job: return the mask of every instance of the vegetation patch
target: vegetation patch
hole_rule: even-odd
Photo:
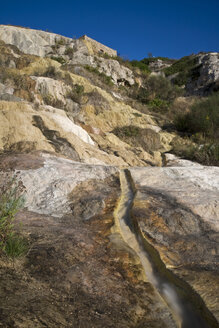
[[[15,218],[16,213],[24,206],[25,201],[23,188],[21,183],[17,181],[17,177],[12,177],[14,178],[8,180],[1,189],[0,194],[0,251],[7,255],[7,256],[12,258],[20,256],[26,253],[28,246],[27,240],[19,234],[15,232],[13,223]]]
[[[142,72],[146,73],[150,73],[150,70],[148,65],[141,61],[135,60],[131,60],[133,61],[130,61],[128,66],[129,66],[130,69],[137,68]]]
[[[142,114],[140,113],[131,113],[136,117],[142,117]]]
[[[183,147],[183,145],[179,143],[175,143],[173,146],[173,150],[177,155],[193,160],[197,161],[203,164],[210,165],[219,165],[219,141],[218,143],[219,135],[219,93],[217,93],[212,95],[206,99],[197,102],[193,105],[188,113],[177,115],[174,122],[177,130],[183,133],[193,144],[188,147]]]
[[[63,65],[66,64],[66,61],[63,57],[59,56],[51,56],[50,58],[58,62]]]
[[[148,64],[144,63],[143,61],[133,60],[131,61],[120,56],[116,56],[114,57],[110,57],[110,58],[118,61],[121,65],[125,66],[130,69],[132,70],[136,68],[138,68],[141,72],[142,73],[150,73],[150,70]]]
[[[144,80],[144,84],[140,87],[136,84],[132,87],[129,93],[129,96],[144,104],[146,104],[154,111],[162,112],[167,111],[169,107],[176,97],[181,96],[184,91],[177,86],[172,85],[170,81],[165,78],[161,76],[150,76]]]
[[[136,126],[130,125],[131,126],[116,127],[112,132],[117,136],[120,138],[126,137],[130,138],[128,137],[135,137],[139,135],[140,133],[141,128],[140,130],[140,128]]]
[[[164,69],[164,72],[167,77],[176,74],[176,75],[173,80],[175,85],[181,86],[186,84],[189,80],[193,80],[199,76],[199,70],[200,66],[198,64],[198,59],[196,56],[192,55],[193,56],[186,56],[178,60],[170,66]]]
[[[35,87],[36,83],[31,77],[25,74],[20,74],[18,70],[11,69],[7,69],[2,67],[1,69],[0,67],[0,82],[7,85],[10,80],[10,86],[14,88],[14,95],[18,97],[20,97],[28,101],[33,101],[33,92],[35,91]]]
[[[149,66],[150,63],[153,63],[159,60],[161,60],[168,64],[172,64],[176,61],[175,59],[171,59],[167,57],[149,57],[142,59],[141,62],[144,63],[144,64]]]
[[[126,142],[130,145],[134,147],[142,147],[144,150],[149,151],[155,151],[159,149],[160,149],[161,145],[160,140],[160,136],[154,131],[150,129],[143,129],[139,127],[132,125],[128,125],[130,126],[117,127],[111,132],[113,133],[122,140]]]
[[[86,67],[84,68],[90,72],[97,74],[100,78],[102,82],[108,85],[113,85],[113,83],[111,77],[106,75],[106,74],[102,72],[98,72],[100,71],[96,68],[88,65],[83,66]]]
[[[168,110],[169,105],[167,101],[165,100],[163,100],[159,98],[155,98],[153,99],[148,103],[149,107],[150,108],[155,111],[163,112]]]
[[[52,95],[48,94],[45,94],[47,95],[43,95],[43,100],[45,104],[53,107],[63,109],[65,108],[65,104],[60,100],[56,98],[55,99]]]
[[[107,99],[102,96],[97,90],[93,90],[93,91],[87,94],[88,98],[88,100],[87,104],[89,104],[93,106],[95,110],[95,115],[97,115],[106,110],[110,110],[110,105]]]
[[[200,163],[204,165],[208,165],[219,166],[219,144],[218,142],[214,143],[213,142],[204,144],[196,144],[190,139],[186,139],[186,143],[184,139],[180,139],[178,140],[174,140],[172,143],[172,152],[178,156],[182,158]]]
[[[219,92],[212,95],[203,101],[203,100],[199,101],[193,105],[188,113],[179,115],[175,119],[175,123],[177,130],[191,134],[195,134],[199,133],[202,137],[206,138],[210,138],[214,140],[217,140],[219,136]]]
[[[65,54],[66,55],[67,55],[71,57],[73,56],[74,52],[73,48],[69,47],[67,49],[66,47]]]
[[[67,94],[67,98],[71,98],[70,99],[77,103],[80,103],[83,95],[84,93],[84,86],[78,84],[74,84],[76,85],[73,85],[71,91]]]

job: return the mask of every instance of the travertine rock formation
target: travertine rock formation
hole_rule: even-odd
[[[24,53],[34,55],[45,57],[46,56],[51,57],[62,58],[62,60],[73,64],[88,65],[92,67],[97,68],[100,72],[104,72],[106,75],[111,77],[114,83],[123,83],[125,82],[131,85],[135,83],[133,74],[131,70],[123,66],[116,61],[110,59],[96,58],[95,53],[93,50],[93,45],[92,41],[83,38],[73,39],[61,36],[53,33],[12,26],[0,25],[0,40],[15,46]],[[116,51],[112,50],[113,51],[103,51],[111,56],[116,56]]]
[[[114,221],[113,212],[116,206],[120,192],[118,173],[118,168],[109,166],[91,165],[78,163],[52,155],[35,153],[36,154],[2,156],[0,160],[0,183],[8,170],[19,171],[18,175],[26,188],[26,209],[19,213],[16,222],[19,228],[19,222],[23,222],[22,227],[23,234],[28,237],[31,246],[24,262],[15,262],[12,267],[10,262],[6,262],[1,258],[0,278],[1,322],[4,326],[14,326],[26,328],[39,327],[45,325],[49,327],[60,326],[67,327],[110,327],[115,326],[119,328],[141,326],[176,328],[170,312],[150,283],[141,279],[142,274],[139,262],[128,249],[110,242],[110,229]]]
[[[27,28],[23,28],[14,26],[10,26],[0,25],[0,39],[9,44],[15,45],[20,50],[25,53],[40,56],[45,56],[52,51],[52,46],[55,46],[57,43],[62,42],[72,45],[75,44],[73,40],[69,38],[63,37],[59,35],[38,30],[34,30]]]
[[[108,58],[94,54],[85,40],[74,40],[50,33],[15,27],[0,26],[0,190],[15,175],[25,192],[25,208],[16,215],[15,228],[29,241],[29,251],[25,257],[11,262],[0,252],[0,324],[4,327],[36,328],[47,327],[75,327],[157,328],[196,327],[191,318],[203,319],[199,327],[217,327],[218,311],[218,253],[217,240],[219,225],[219,169],[185,161],[167,153],[171,150],[171,143],[176,134],[162,130],[163,120],[159,115],[150,115],[147,111],[139,110],[118,85],[123,83],[127,88],[135,82],[132,70],[122,66],[115,58]],[[218,79],[216,54],[201,56],[203,74],[209,75],[209,79],[203,80],[203,84],[214,83]],[[156,273],[154,277],[160,275],[161,283],[153,279],[153,274],[144,269],[147,256],[153,261]],[[132,217],[136,225],[123,231],[118,228],[118,221],[122,218],[127,226]],[[114,85],[101,83],[104,73],[112,78]],[[144,246],[145,257],[141,257],[138,245],[140,238]],[[134,234],[134,243],[124,231]],[[100,71],[89,69],[85,75],[86,64]],[[176,301],[173,290],[177,291],[180,301]]]
[[[112,321],[118,327],[134,327],[139,325],[147,327],[177,327],[168,307],[157,294],[156,288],[144,273],[138,257],[123,241],[120,235],[113,230],[115,211],[121,203],[119,198],[121,194],[118,168],[111,166],[83,164],[49,154],[39,153],[2,155],[0,159],[0,183],[15,172],[26,189],[26,208],[18,215],[16,223],[22,222],[23,234],[28,237],[31,247],[25,261],[11,268],[9,263],[2,262],[0,273],[1,277],[0,290],[4,301],[1,308],[4,326],[41,327],[43,321],[49,327],[62,324],[64,327],[82,325],[92,322],[97,327],[111,327]],[[182,280],[184,294],[193,304],[192,312],[203,308],[202,312],[206,314],[204,322],[209,322],[209,327],[218,327],[212,313],[218,318],[217,295],[218,278],[216,265],[219,197],[218,168],[210,168],[199,166],[182,167],[150,168],[132,168],[131,172],[137,193],[134,202],[132,214],[137,221],[147,241],[159,252],[161,260],[172,273],[168,275],[172,285],[177,287],[179,276]],[[160,273],[163,278],[167,274],[161,269]],[[17,288],[14,295],[14,284],[15,280]],[[73,300],[71,295],[78,295]]]

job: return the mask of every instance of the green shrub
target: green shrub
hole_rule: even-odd
[[[88,71],[93,73],[98,74],[100,73],[97,68],[87,65],[84,66],[87,71],[88,69]]]
[[[117,127],[111,132],[113,133],[120,138],[125,137],[134,137],[138,136],[141,130],[139,127],[130,125],[130,126]]]
[[[57,46],[61,46],[66,44],[66,40],[62,38],[58,39],[57,40],[56,38],[55,43]]]
[[[154,98],[158,98],[169,102],[173,101],[178,96],[182,95],[183,91],[183,90],[171,84],[171,82],[164,77],[162,76],[150,76],[146,82],[146,88],[149,90],[150,94],[154,94]]]
[[[148,104],[150,108],[156,111],[160,111],[162,112],[168,110],[168,102],[166,100],[158,99],[160,98],[155,98],[148,103]]]
[[[43,76],[53,78],[55,78],[57,73],[56,68],[53,66],[49,66],[43,74]],[[34,76],[35,74],[37,77],[38,73],[38,72],[35,72]]]
[[[130,93],[130,96],[135,99],[145,104],[151,104],[151,107],[161,106],[162,105],[166,109],[171,102],[177,97],[181,95],[183,92],[183,90],[176,86],[172,85],[170,81],[165,78],[161,76],[150,76],[144,80],[144,85],[140,87],[136,85],[133,86]]]
[[[58,62],[63,65],[67,62],[66,61],[63,57],[59,56],[51,56],[51,60],[52,59]]]
[[[131,113],[136,117],[142,117],[142,114],[138,113]]]
[[[141,70],[139,71],[150,73],[150,69],[149,69],[148,65],[141,61],[133,60],[129,62],[130,64],[130,68],[135,68],[135,67],[139,69]]]
[[[102,82],[108,85],[113,85],[113,83],[111,77],[106,75],[106,74],[102,72],[98,72],[100,71],[96,68],[88,65],[83,66],[86,67],[84,68],[90,72],[94,73],[99,76]]]
[[[179,143],[180,144],[175,143],[173,149],[174,152],[178,155],[201,163],[207,165],[219,165],[219,144],[218,140],[219,134],[219,93],[216,93],[205,99],[197,102],[191,107],[190,111],[184,114],[177,115],[175,118],[174,123],[177,130],[184,133],[187,137],[191,144],[189,147],[185,147]]]
[[[23,253],[26,248],[26,241],[24,244],[24,238],[20,236],[14,232],[14,226],[13,222],[16,214],[24,205],[25,199],[24,201],[24,196],[22,187],[20,183],[16,181],[16,176],[14,178],[5,183],[4,187],[1,189],[0,196],[0,250],[7,254],[10,257],[14,257]]]
[[[67,55],[71,57],[73,56],[74,52],[73,48],[68,47],[67,49],[66,47],[65,54],[66,55]]]
[[[84,93],[84,87],[82,85],[76,84],[74,85],[73,86],[71,92],[68,93],[67,96],[69,98],[75,102],[80,103],[82,96]]]
[[[173,59],[171,59],[167,57],[149,57],[142,59],[141,62],[146,65],[148,66],[150,63],[155,62],[158,60],[161,60],[167,63],[171,64],[175,62],[175,60]]]
[[[133,60],[131,61],[120,56],[114,56],[116,57],[111,57],[111,59],[117,60],[120,64],[129,68],[130,69],[137,68],[141,70],[139,71],[146,73],[150,73],[150,69],[149,69],[148,65],[141,61],[135,60]]]
[[[168,76],[173,75],[177,73],[176,77],[174,79],[174,83],[179,86],[185,85],[189,80],[189,79],[193,79],[197,77],[199,73],[199,69],[198,60],[194,55],[190,56],[186,56],[178,60],[170,66],[164,69],[165,75]]]
[[[58,99],[53,97],[52,95],[48,94],[47,95],[43,95],[43,100],[45,104],[56,108],[64,109],[65,105],[64,104],[61,100]]]
[[[12,258],[16,258],[21,256],[27,253],[28,249],[28,244],[27,239],[17,234],[14,234],[7,239],[6,242],[4,250],[8,257]]]
[[[185,145],[181,140],[180,140],[176,142],[173,142],[172,146],[173,146],[172,152],[178,156],[183,158],[186,159],[198,162],[204,165],[212,165],[219,166],[219,143],[212,143],[204,144],[200,145],[192,143],[190,139],[189,138]]]
[[[149,102],[150,98],[150,94],[149,90],[145,89],[147,88],[141,87],[138,90],[137,88],[137,93],[135,90],[134,95],[132,92],[132,97],[133,95],[135,99],[136,97],[136,99],[144,104],[147,104]]]
[[[99,52],[99,56],[100,56],[106,59],[112,59],[112,56],[108,55],[110,54]]]
[[[199,133],[204,135],[202,136],[217,140],[219,133],[219,92],[211,96],[205,100],[200,101],[192,106],[190,112],[183,115],[180,115],[175,118],[175,125],[178,130],[183,132],[192,133],[190,134]]]

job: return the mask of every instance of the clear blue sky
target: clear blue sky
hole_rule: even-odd
[[[85,34],[117,50],[120,54],[130,59],[141,59],[147,56],[149,52],[156,56],[165,56],[173,58],[177,58],[201,51],[219,51],[219,0],[186,0],[182,1],[174,0],[165,1],[159,0],[125,0],[95,0],[91,1],[85,0],[70,1],[64,0],[55,1],[45,0],[26,0],[8,1],[2,1],[0,11],[0,24],[10,24],[45,30],[71,37],[75,36],[78,37]]]

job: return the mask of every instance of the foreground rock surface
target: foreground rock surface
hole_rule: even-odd
[[[22,232],[29,239],[30,247],[28,254],[23,260],[17,260],[13,263],[1,257],[0,281],[1,327],[7,327],[99,327],[176,327],[170,312],[149,282],[141,280],[141,267],[127,249],[112,243],[109,238],[111,228],[114,222],[113,212],[116,206],[120,193],[120,188],[117,169],[112,167],[102,166],[89,166],[49,155],[46,157],[38,154],[28,155],[4,156],[1,160],[1,183],[8,169],[19,171],[19,175],[27,189],[27,208],[18,214],[16,221],[17,227],[22,221]],[[42,171],[47,172],[48,156],[54,163],[49,169],[54,173],[47,177],[46,183],[42,187],[42,181],[35,177],[43,176]],[[54,191],[51,197],[55,202],[47,207],[40,202],[41,192],[44,198],[50,189]],[[63,209],[64,204],[68,205],[71,211],[59,218],[51,215],[56,211]],[[32,197],[32,192],[36,194],[34,202],[28,203]],[[30,211],[32,203],[36,204],[34,210]],[[67,181],[68,181],[68,198],[66,194]],[[31,187],[31,176],[35,178]],[[37,195],[36,188],[41,189]],[[56,198],[58,189],[60,194]],[[65,170],[60,169],[61,164]],[[60,199],[56,204],[55,200]]]
[[[133,211],[133,215],[137,218],[144,236],[158,251],[162,260],[168,268],[194,288],[205,302],[209,310],[219,319],[218,298],[219,291],[218,266],[218,241],[219,219],[219,167],[204,167],[200,165],[193,166],[156,168],[133,168],[130,170],[137,189],[137,195],[134,202]]]

